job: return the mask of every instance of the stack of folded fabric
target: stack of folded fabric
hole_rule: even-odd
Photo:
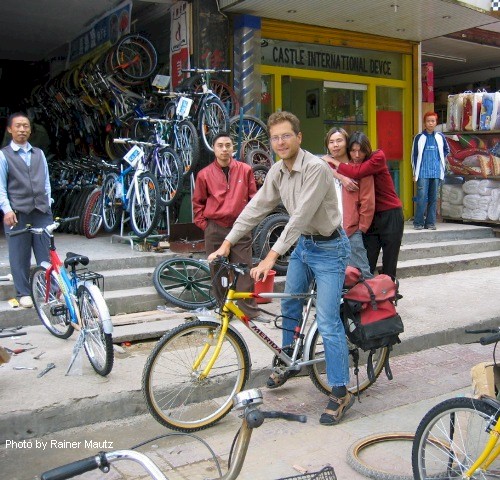
[[[465,195],[461,184],[443,184],[441,191],[441,214],[443,217],[456,218],[462,218],[463,208],[463,199]]]
[[[464,183],[462,187],[466,195],[464,196],[463,203],[464,206],[461,218],[479,221],[492,220],[498,220],[500,213],[500,182],[492,180],[471,180]]]

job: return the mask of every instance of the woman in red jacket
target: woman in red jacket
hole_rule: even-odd
[[[365,159],[360,163],[342,163],[332,158],[332,162],[337,168],[337,175],[351,178],[357,180],[370,175],[374,175],[375,191],[375,214],[370,227],[363,237],[371,272],[375,272],[378,258],[381,249],[383,254],[382,261],[382,268],[379,273],[396,276],[397,263],[404,229],[404,220],[401,202],[395,190],[394,184],[388,168],[384,152],[379,150],[373,152],[368,138],[363,132],[355,132],[350,136],[348,149],[350,157],[364,155]],[[343,181],[344,186],[348,185],[348,189],[358,188],[352,183]]]

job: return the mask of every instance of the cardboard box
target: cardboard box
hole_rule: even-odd
[[[489,396],[495,398],[497,397],[496,389],[496,385],[500,385],[500,367],[491,362],[485,362],[475,365],[471,370],[471,374],[474,397]]]

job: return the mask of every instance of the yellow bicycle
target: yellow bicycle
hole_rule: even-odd
[[[500,421],[500,402],[495,398],[482,395],[479,399],[463,397],[452,398],[444,401],[432,408],[424,417],[420,423],[415,434],[412,452],[412,463],[415,480],[434,479],[500,479],[500,461],[498,457],[500,453]],[[484,345],[499,342],[500,334],[497,328],[491,336],[480,338],[480,343]],[[492,330],[482,330],[468,333],[492,333]]]
[[[315,321],[309,321],[315,295],[314,284],[310,292],[302,294],[238,292],[236,288],[237,277],[249,270],[246,265],[229,263],[226,258],[217,260],[218,265],[228,271],[229,284],[225,301],[218,316],[189,321],[167,332],[158,342],[147,359],[142,378],[142,389],[150,412],[157,421],[172,429],[186,432],[199,430],[209,427],[230,412],[234,395],[243,390],[250,374],[251,363],[250,350],[242,335],[231,323],[237,319],[274,353],[273,373],[295,375],[302,371],[308,372],[313,384],[327,396],[331,391],[326,376],[323,342]],[[275,342],[238,308],[235,301],[240,299],[261,298],[291,298],[301,298],[304,302],[304,310],[295,332],[295,340],[291,346],[280,348]],[[385,347],[376,350],[372,357],[374,378],[370,380],[364,367],[368,365],[369,352],[363,352],[348,341],[352,382],[348,387],[350,391],[356,393],[368,388],[383,370],[388,351]]]

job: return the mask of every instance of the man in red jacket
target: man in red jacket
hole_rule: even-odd
[[[220,133],[215,137],[213,145],[215,157],[214,161],[198,173],[196,180],[193,198],[194,223],[204,231],[205,247],[207,252],[214,252],[219,248],[231,229],[237,217],[255,194],[257,190],[252,168],[247,164],[233,159],[233,143],[228,133]],[[244,263],[252,267],[252,235],[250,231],[231,249],[229,260],[234,263]],[[255,320],[260,320],[256,301],[252,300],[238,301],[238,305],[247,316]],[[237,288],[241,291],[253,291],[254,284],[252,279],[248,273],[239,277]],[[222,285],[219,278],[215,279],[214,270],[211,275],[215,280],[213,286],[215,296],[219,302],[223,299],[225,289]]]

